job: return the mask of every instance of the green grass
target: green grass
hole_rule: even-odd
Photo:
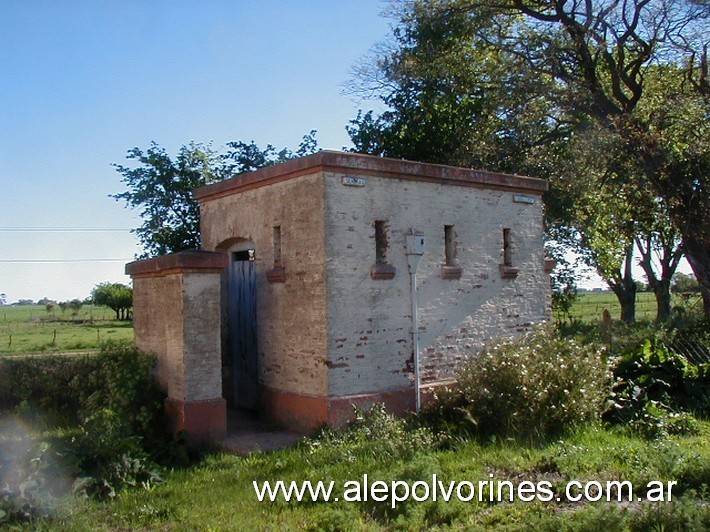
[[[111,309],[86,305],[75,315],[71,310],[61,311],[58,307],[50,313],[42,306],[0,306],[0,355],[7,354],[76,351],[98,349],[102,341],[112,339],[118,340],[133,339],[133,322],[115,320],[115,314]]]
[[[646,530],[651,525],[666,522],[668,530],[702,530],[710,521],[710,510],[706,500],[710,478],[710,423],[701,421],[701,435],[676,437],[660,441],[647,441],[616,431],[590,427],[562,440],[535,446],[513,441],[458,441],[449,450],[431,450],[424,447],[403,457],[375,451],[378,443],[358,449],[305,445],[271,454],[258,454],[245,458],[224,454],[209,455],[191,468],[169,473],[165,482],[147,491],[141,489],[125,492],[108,504],[74,499],[62,516],[42,523],[52,530],[116,530],[135,529],[170,530],[417,530],[437,527],[453,530],[503,529],[508,530],[594,530],[601,526],[614,530]],[[258,502],[251,481],[278,480],[334,480],[339,487],[349,480],[362,480],[363,475],[386,481],[430,479],[433,473],[446,481],[477,481],[489,479],[536,482],[547,479],[557,492],[567,480],[629,480],[637,490],[652,480],[677,481],[674,502],[621,504],[615,503],[523,502],[508,503],[444,501],[410,502],[392,510],[388,503],[364,502],[284,502]],[[341,496],[344,489],[335,488]]]
[[[578,299],[574,303],[570,312],[570,317],[574,320],[578,320],[589,323],[595,321],[601,321],[604,310],[609,310],[612,319],[620,319],[621,308],[614,293],[610,292],[590,292],[580,293]],[[656,302],[654,294],[650,292],[639,292],[636,297],[636,318],[641,321],[648,320],[656,320]],[[699,297],[693,294],[686,298],[684,294],[679,296],[673,296],[672,306],[692,307],[700,304]]]

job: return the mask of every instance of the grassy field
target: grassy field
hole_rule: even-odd
[[[502,436],[467,437],[455,429],[458,409],[452,410],[435,429],[408,426],[392,417],[373,418],[350,431],[327,431],[320,438],[306,439],[292,449],[243,457],[211,451],[190,462],[178,461],[182,453],[173,445],[160,451],[183,465],[172,470],[161,469],[162,483],[144,482],[131,476],[145,461],[145,454],[123,455],[127,439],[108,424],[96,426],[43,428],[43,421],[25,404],[0,427],[0,442],[10,453],[0,447],[0,479],[3,472],[28,471],[29,483],[20,475],[15,494],[35,488],[48,478],[66,486],[62,491],[39,493],[32,502],[39,508],[50,509],[48,517],[17,525],[29,530],[314,530],[544,530],[581,531],[710,530],[710,422],[706,416],[696,420],[679,413],[653,414],[660,408],[649,400],[645,414],[633,423],[601,426],[600,422],[544,440],[519,440]],[[110,470],[123,476],[127,490],[106,501],[70,495],[79,456],[109,456]],[[328,501],[308,497],[286,501],[283,490],[275,500],[259,499],[256,488],[263,490],[267,482],[303,487],[303,481],[333,483]],[[603,486],[614,483],[609,498],[591,502],[573,498],[587,482]],[[391,488],[395,481],[418,487],[418,499],[392,501]],[[663,483],[665,501],[651,501],[648,489],[652,482]],[[140,397],[123,386],[109,386],[120,398]],[[491,486],[509,485],[501,501],[490,495]],[[422,495],[424,484],[437,488],[438,499]],[[550,379],[572,388],[559,371],[551,373]],[[512,402],[504,399],[493,411],[499,416]],[[371,490],[377,480],[391,493],[387,495]],[[75,443],[80,434],[90,435],[82,446]],[[697,372],[683,382],[699,384]],[[620,481],[633,488],[632,496],[620,487]],[[662,422],[675,430],[654,431]],[[565,490],[570,481],[580,482],[570,493]],[[129,373],[118,367],[116,375],[122,380]],[[561,397],[561,408],[568,409],[569,401]],[[54,357],[63,363],[76,357]],[[526,373],[525,364],[512,364]],[[544,482],[548,491],[535,491]],[[580,398],[592,395],[580,389]],[[353,494],[353,482],[361,483]],[[25,323],[36,316],[24,315]],[[674,482],[670,501],[667,492]],[[119,382],[101,378],[96,382]],[[94,406],[104,409],[104,400]]]
[[[619,319],[621,308],[615,295],[611,292],[588,292],[580,293],[570,312],[570,317],[584,322],[600,321],[605,309],[610,312],[612,319]],[[650,292],[637,293],[636,302],[636,319],[641,320],[654,320],[656,316],[656,302],[654,294]],[[674,296],[672,306],[678,305],[686,307],[700,304],[700,299],[696,294],[689,297],[681,296]]]
[[[133,322],[115,320],[115,314],[111,309],[86,305],[75,315],[70,310],[62,311],[58,308],[48,313],[43,306],[0,306],[0,355],[7,354],[76,351],[97,349],[101,341],[111,339],[133,339]],[[618,318],[620,309],[617,299],[612,292],[596,292],[594,293],[581,293],[571,309],[570,317],[584,322],[600,321],[604,310],[608,309],[614,319]],[[645,292],[637,294],[637,320],[654,320],[656,311],[654,294]],[[686,301],[679,299],[674,304],[694,305],[694,300]]]
[[[82,307],[76,315],[71,310],[61,311],[58,307],[49,313],[43,306],[0,306],[0,354],[56,352],[90,350],[97,349],[102,341],[110,339],[133,339],[133,327],[130,321],[119,321],[115,319],[115,314],[110,308],[87,305]]]
[[[703,530],[710,522],[710,508],[702,501],[710,473],[710,424],[703,423],[701,435],[672,438],[654,442],[625,435],[622,431],[588,428],[560,441],[533,446],[509,440],[484,442],[458,440],[448,450],[433,450],[413,445],[410,452],[393,452],[386,441],[374,441],[370,437],[338,447],[312,441],[274,454],[256,454],[246,458],[223,454],[210,455],[191,468],[170,473],[165,482],[150,489],[126,491],[108,504],[76,499],[62,517],[43,523],[51,530],[423,530],[433,528],[451,530]],[[393,509],[390,501],[375,502],[371,499],[354,502],[344,500],[344,486],[347,481],[382,480],[389,485],[393,480],[430,481],[435,473],[444,483],[469,481],[478,486],[478,481],[551,482],[556,496],[562,495],[567,480],[630,481],[634,487],[633,502],[574,502],[564,499],[545,502],[491,502],[487,494],[483,501],[437,500],[401,502]],[[305,480],[335,482],[333,494],[339,501],[258,501],[253,484],[280,480],[301,482]],[[636,496],[645,494],[647,483],[676,481],[671,502],[640,502]]]

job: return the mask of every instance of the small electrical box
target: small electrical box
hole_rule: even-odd
[[[425,238],[423,235],[406,235],[406,254],[422,255],[424,254]]]

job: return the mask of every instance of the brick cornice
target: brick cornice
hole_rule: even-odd
[[[228,266],[228,254],[196,250],[188,250],[148,259],[136,261],[126,264],[125,272],[132,277],[150,277],[161,276],[184,272],[204,273],[211,272],[220,272]]]
[[[199,203],[251,189],[322,171],[338,173],[353,173],[359,176],[371,176],[438,183],[451,185],[503,189],[540,195],[548,189],[547,181],[535,178],[469,169],[451,166],[417,162],[335,151],[322,151],[315,154],[259,169],[253,172],[242,173],[230,179],[196,189],[193,194]]]

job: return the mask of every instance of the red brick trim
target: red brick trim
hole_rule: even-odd
[[[500,264],[499,266],[501,278],[506,279],[514,279],[518,276],[519,268],[511,266]]]
[[[376,263],[371,269],[371,278],[375,280],[390,280],[394,278],[396,273],[396,268],[388,264],[380,263]]]
[[[329,413],[328,424],[334,426],[342,426],[354,418],[354,405],[361,409],[367,409],[377,403],[384,403],[388,411],[394,414],[401,415],[415,410],[416,406],[416,400],[413,387],[403,389],[339,397],[330,397],[328,401],[329,403]]]
[[[163,276],[182,272],[205,273],[213,272],[218,273],[225,269],[228,265],[228,256],[223,253],[194,250],[188,250],[148,259],[136,261],[126,264],[125,272],[132,277],[150,277]]]
[[[384,403],[388,411],[397,415],[402,415],[415,410],[416,405],[415,390],[411,387],[381,392],[374,392],[344,396],[311,396],[263,387],[260,391],[261,413],[267,418],[295,431],[305,434],[310,433],[325,425],[342,426],[354,418],[354,405],[365,410],[377,403]],[[456,381],[447,381],[424,384],[420,392],[423,406],[431,402],[437,389],[456,386]]]
[[[443,279],[452,280],[460,279],[463,272],[463,268],[455,266],[442,266],[441,272],[441,276]]]
[[[267,271],[266,273],[266,277],[269,283],[284,283],[286,279],[285,273],[285,269],[281,267],[277,267]]]
[[[318,172],[353,173],[359,176],[371,176],[438,183],[442,184],[503,189],[536,194],[540,195],[548,189],[547,181],[535,178],[482,171],[451,166],[423,163],[358,154],[332,151],[322,151],[315,154],[263,168],[253,172],[240,174],[230,179],[196,189],[193,194],[198,201],[203,202],[251,189]]]
[[[188,443],[193,446],[224,438],[227,430],[227,414],[226,401],[222,398],[218,398],[201,401],[182,401],[168,398],[165,402],[165,409],[169,423],[169,429],[174,433],[185,431]]]

